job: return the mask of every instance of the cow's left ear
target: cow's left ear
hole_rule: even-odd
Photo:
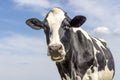
[[[71,27],[78,27],[82,25],[86,20],[86,17],[84,16],[79,15],[77,16],[76,16],[72,19],[70,23]]]

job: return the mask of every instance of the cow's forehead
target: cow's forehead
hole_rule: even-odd
[[[53,8],[53,10],[52,8],[50,12],[52,12],[56,14],[63,13],[65,12],[61,9],[59,8]]]
[[[55,27],[60,27],[60,24],[61,26],[63,19],[64,21],[65,15],[65,13],[62,9],[58,8],[54,8],[51,10],[50,11],[47,16],[46,19],[50,28]]]

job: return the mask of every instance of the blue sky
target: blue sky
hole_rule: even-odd
[[[54,62],[53,63],[47,55],[45,36],[42,30],[37,31],[30,28],[25,24],[26,19],[33,17],[40,18],[38,19],[43,20],[45,16],[50,9],[54,7],[60,7],[66,11],[71,18],[72,18],[76,15],[83,15],[87,17],[86,23],[81,27],[85,30],[90,34],[96,37],[102,38],[106,40],[108,44],[108,45],[112,52],[115,59],[116,70],[116,74],[114,80],[119,80],[120,78],[119,73],[120,75],[120,62],[119,64],[120,58],[119,59],[120,53],[120,48],[119,50],[120,44],[120,0],[68,0],[9,0],[3,1],[5,0],[0,0],[0,52],[0,80],[61,80]]]

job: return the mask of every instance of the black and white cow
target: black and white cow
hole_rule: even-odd
[[[86,18],[85,17],[80,15],[73,18],[74,19],[69,18],[65,12],[62,9],[58,8],[52,8],[54,9],[50,10],[46,17],[44,21],[41,21],[35,18],[28,19],[26,22],[30,27],[37,30],[42,29],[44,29],[45,35],[46,33],[46,37],[48,48],[48,54],[51,58],[54,62],[55,61],[59,72],[62,80],[112,80],[113,78],[115,69],[114,68],[114,61],[112,55],[110,51],[107,47],[106,42],[105,42],[102,40],[92,37],[88,34],[81,28],[79,28],[86,20]]]

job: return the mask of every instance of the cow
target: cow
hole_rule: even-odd
[[[26,19],[26,24],[32,28],[36,30],[43,29],[46,36],[46,40],[48,48],[48,57],[49,55],[54,62],[55,62],[61,77],[61,80],[112,80],[114,76],[115,70],[114,64],[114,60],[112,55],[111,52],[107,46],[106,42],[102,40],[91,36],[85,31],[80,27],[86,20],[86,17],[82,15],[78,15],[71,19],[63,9],[56,7],[49,11],[47,15],[43,21],[41,21],[36,18],[31,18],[27,20]]]

